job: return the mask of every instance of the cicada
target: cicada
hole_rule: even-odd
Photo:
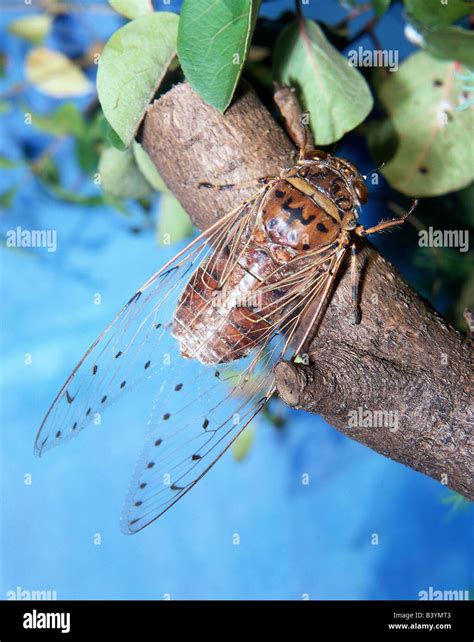
[[[34,444],[37,455],[67,441],[93,423],[93,417],[137,388],[147,394],[148,435],[132,481],[121,522],[125,533],[136,533],[157,519],[194,487],[238,437],[275,392],[273,365],[281,359],[294,359],[304,351],[323,314],[338,275],[351,257],[353,279],[352,300],[355,321],[358,322],[357,249],[364,236],[401,224],[406,217],[389,220],[367,230],[358,223],[358,212],[369,196],[363,177],[351,162],[310,147],[305,140],[295,166],[283,169],[278,176],[257,178],[255,193],[198,237],[153,276],[134,294],[103,333],[96,339],[67,380],[43,420]]]

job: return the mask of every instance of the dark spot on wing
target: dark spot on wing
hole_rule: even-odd
[[[148,369],[151,363],[151,362],[149,359],[144,365],[144,369]]]
[[[427,174],[429,172],[428,168],[424,166],[420,166],[419,168],[419,172],[422,174]]]
[[[86,411],[86,416],[90,416],[89,415],[91,412],[91,408],[87,408],[89,409]]]
[[[203,423],[202,425],[205,430],[207,428],[209,424],[209,420],[206,418]]]
[[[137,507],[142,505],[143,503],[143,502],[139,500],[140,501],[136,501],[133,505]]]
[[[141,291],[137,291],[132,297],[127,304],[127,306],[134,302],[135,301],[139,299],[142,293]]]
[[[94,365],[92,371],[94,376],[96,374],[98,370],[98,366],[96,365]]]
[[[173,483],[170,487],[172,491],[173,490],[175,491],[182,490],[183,490],[184,487],[178,486],[178,485]]]
[[[433,85],[439,87],[443,85],[443,81],[438,79],[436,79],[433,81]]]
[[[61,431],[59,431],[61,430],[57,431],[56,436],[56,438],[59,438],[61,435]]]
[[[105,403],[105,402],[107,399],[107,395],[104,395],[101,400],[101,403]]]
[[[165,413],[162,418],[164,419],[162,420],[168,420],[170,417],[170,413]]]
[[[159,329],[160,328],[162,324],[161,323],[157,323],[156,325],[155,323],[155,329]]]
[[[178,269],[180,267],[177,265],[170,268],[164,272],[162,273],[161,278],[167,277],[170,274]],[[185,275],[191,268],[193,264],[193,263],[192,261],[185,272]]]
[[[323,223],[319,222],[316,227],[317,227],[318,231],[319,231],[324,233],[328,231],[326,226]]]
[[[198,460],[202,458],[201,455],[197,454],[193,454],[192,456],[192,460],[194,460],[194,461]]]
[[[77,422],[75,422],[72,427],[73,432],[75,429],[76,431],[77,426]]]
[[[280,190],[275,190],[275,195],[277,198],[281,198],[285,196],[285,192],[284,192]]]
[[[115,359],[119,358],[123,353],[121,352],[123,351],[119,351],[115,356]]]
[[[220,377],[220,373],[217,369],[215,372],[215,377],[219,378]]]
[[[122,390],[125,387],[126,383],[125,379],[124,381],[121,382],[120,387]]]
[[[74,401],[75,397],[70,395],[68,390],[66,390],[66,394],[67,402],[70,404]]]
[[[310,249],[310,245],[306,244],[303,244],[302,248],[305,252],[306,251]]]
[[[139,486],[140,489],[144,489],[147,485],[147,483],[146,482],[142,482]]]
[[[182,389],[183,385],[184,384],[176,384],[174,388],[175,391],[178,391]]]
[[[160,438],[156,440],[154,445],[157,446],[158,446],[162,443],[162,439]]]
[[[155,463],[154,462],[150,462],[147,464],[147,468],[150,469],[154,467]]]

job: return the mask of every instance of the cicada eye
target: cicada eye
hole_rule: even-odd
[[[354,188],[357,196],[362,204],[365,204],[368,200],[368,191],[366,186],[364,182],[360,181],[358,181],[354,184]]]

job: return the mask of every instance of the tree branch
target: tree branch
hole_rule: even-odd
[[[310,348],[310,365],[281,362],[276,369],[276,383],[281,398],[291,406],[320,414],[332,425],[345,434],[382,454],[424,473],[468,497],[474,499],[473,439],[472,434],[471,349],[467,340],[434,312],[403,279],[398,272],[368,244],[360,255],[365,264],[361,296],[362,323],[356,327],[350,323],[350,274],[343,274]],[[281,168],[295,163],[296,153],[291,143],[266,110],[250,87],[242,85],[240,92],[224,116],[203,102],[186,83],[176,86],[149,107],[142,131],[142,142],[164,180],[199,228],[205,229],[254,190],[231,190],[220,192],[197,188],[200,182],[234,183],[265,175],[276,175]]]

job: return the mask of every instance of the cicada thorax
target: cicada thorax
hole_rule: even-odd
[[[279,180],[269,192],[262,207],[261,218],[267,240],[278,247],[291,248],[298,253],[309,252],[334,242],[340,234],[340,219],[333,217],[309,195],[287,180]],[[279,252],[284,257],[285,253]]]

